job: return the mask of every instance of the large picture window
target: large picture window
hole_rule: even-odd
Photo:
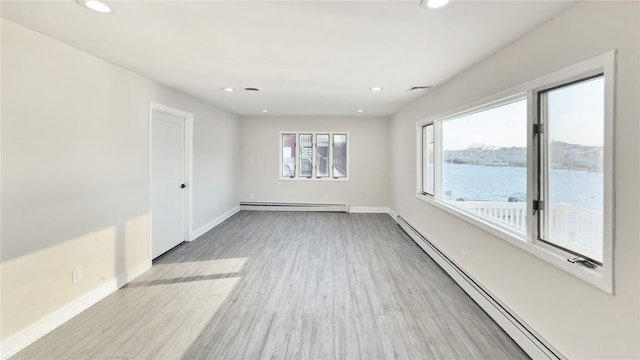
[[[297,180],[301,179],[314,180],[348,180],[348,132],[280,132],[280,179],[292,179]]]
[[[418,197],[498,236],[609,292],[613,292],[612,272],[613,216],[613,107],[614,53],[609,53],[570,67],[441,116],[416,122],[418,178],[416,185]]]
[[[442,122],[442,190],[441,199],[466,210],[473,211],[490,220],[519,232],[526,233],[526,211],[525,207],[527,188],[526,157],[527,128],[527,108],[526,99],[519,99],[514,102],[509,102],[451,119]],[[424,144],[427,149],[432,145]]]

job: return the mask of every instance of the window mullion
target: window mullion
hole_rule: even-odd
[[[295,166],[294,171],[295,176],[299,178],[300,176],[300,171],[299,160],[300,156],[299,149],[299,133],[295,133],[295,144],[294,142],[295,154],[294,162]]]
[[[544,206],[549,203],[548,188],[548,181],[547,170],[549,167],[548,138],[543,129],[548,128],[547,115],[547,99],[545,94],[538,94],[538,113],[536,133],[536,138],[538,146],[537,159],[537,170],[536,174],[537,178],[537,191],[536,191],[538,206],[541,210],[538,210],[536,219],[537,225],[537,240],[548,238],[548,223],[549,215],[548,206]]]
[[[443,198],[442,189],[442,173],[441,168],[443,164],[442,153],[442,130],[441,121],[434,121],[434,139],[435,143],[434,150],[434,198],[439,199]]]
[[[428,145],[427,142],[426,129],[429,124],[425,124],[421,126],[421,132],[420,130],[421,135],[420,168],[421,169],[420,174],[421,181],[420,192],[423,195],[427,195],[426,190],[425,184],[427,179],[426,156],[426,149]]]
[[[539,137],[534,134],[534,127],[538,122],[539,111],[538,106],[538,101],[535,91],[532,90],[527,92],[527,149],[527,163],[526,167],[527,175],[527,195],[525,212],[527,216],[527,241],[531,243],[536,242],[539,237],[538,217],[539,213],[533,214],[533,202],[539,200],[539,181],[538,183],[540,164],[539,166],[540,159],[539,155],[540,149]]]
[[[317,179],[317,158],[316,160],[317,154],[317,133],[313,133],[312,136],[312,177],[316,177]]]

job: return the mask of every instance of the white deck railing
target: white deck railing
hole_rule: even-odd
[[[555,243],[559,245],[572,250],[596,260],[602,261],[603,237],[603,213],[593,210],[572,206],[568,204],[560,203],[562,204],[552,204],[550,208],[550,234]]]
[[[526,220],[526,203],[522,202],[500,202],[478,201],[457,201],[452,203],[454,204],[469,209],[491,219],[496,220],[520,231],[526,233],[526,229],[527,225]]]
[[[551,205],[549,211],[549,234],[556,244],[583,254],[597,260],[602,260],[603,212],[577,207],[563,203]],[[454,205],[463,207],[522,232],[526,234],[527,222],[527,210],[526,203],[522,202],[455,201],[451,201]]]

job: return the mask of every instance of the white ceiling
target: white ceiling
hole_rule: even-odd
[[[572,5],[575,1],[453,1],[442,9],[422,9],[418,1],[160,1],[110,1],[117,13],[108,15],[95,13],[80,6],[73,0],[55,1],[3,1],[0,14],[5,18],[239,115],[357,115],[356,109],[365,109],[364,116],[389,116],[422,95],[425,91],[407,91],[410,87],[420,85],[438,85],[512,42]],[[225,87],[259,87],[261,92],[238,91],[231,93],[221,91]],[[381,92],[368,91],[373,86],[383,87]]]

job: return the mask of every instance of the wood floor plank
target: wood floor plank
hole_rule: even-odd
[[[313,333],[313,324],[315,316],[315,309],[303,306],[297,308],[293,323],[293,327],[290,332],[289,340],[286,351],[285,358],[290,359],[295,359],[304,360],[311,359],[311,348]]]
[[[431,346],[423,334],[416,317],[406,313],[396,313],[394,315],[399,331],[403,338],[409,359],[435,359],[437,358]]]
[[[359,359],[527,359],[526,355],[457,285],[436,263],[432,260],[385,214],[363,214],[272,212],[247,212],[243,210],[193,242],[185,243],[155,261],[153,268],[134,281],[15,355],[15,359]]]
[[[355,311],[351,308],[346,309],[336,309],[336,324],[335,341],[336,347],[335,349],[336,359],[357,359],[362,358],[359,345],[358,336],[356,329],[356,318]]]
[[[380,330],[379,335],[386,359],[396,360],[397,359],[410,359],[409,353],[404,343],[403,336],[406,336],[398,325],[394,316],[392,315],[380,315],[378,318],[378,327]]]

